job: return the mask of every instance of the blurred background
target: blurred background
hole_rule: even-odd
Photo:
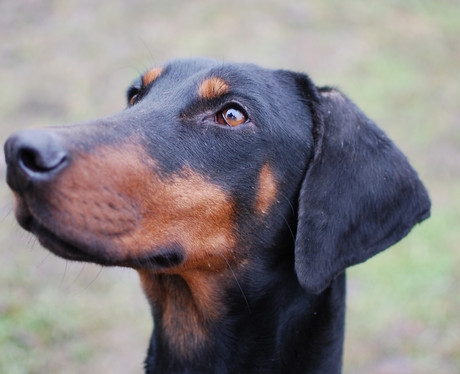
[[[125,108],[125,87],[150,66],[178,57],[205,56],[231,61],[253,62],[268,67],[306,71],[318,85],[331,84],[341,89],[384,129],[409,158],[430,191],[433,202],[432,218],[413,230],[408,238],[364,265],[350,269],[344,373],[428,373],[460,373],[460,113],[460,2],[456,0],[356,1],[322,0],[300,1],[283,0],[223,1],[201,0],[114,0],[103,2],[88,0],[0,0],[0,139],[2,143],[11,132],[27,127],[68,123],[107,115]],[[135,272],[67,262],[44,251],[31,236],[21,231],[14,222],[12,197],[2,177],[0,188],[0,372],[9,374],[32,373],[141,373],[152,322]],[[0,172],[4,176],[5,164],[1,155]]]

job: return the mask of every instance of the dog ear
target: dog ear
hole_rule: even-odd
[[[407,235],[412,226],[430,216],[430,202],[428,193],[405,157],[385,134],[350,101],[335,89],[324,88],[318,90],[316,95],[307,94],[306,98],[313,107],[315,150],[302,184],[299,199],[298,225],[295,246],[295,269],[301,285],[309,292],[320,293],[329,286],[333,279],[344,271],[346,267],[363,262],[372,256],[392,245]]]

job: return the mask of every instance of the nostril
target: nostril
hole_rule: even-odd
[[[24,148],[19,150],[18,157],[19,161],[25,169],[35,172],[42,173],[48,172],[58,167],[66,159],[65,155],[57,153],[53,154],[48,153],[48,154],[41,153],[33,148]]]
[[[38,172],[39,167],[37,167],[37,157],[36,153],[29,149],[24,149],[19,151],[19,153],[18,157],[20,161],[27,169],[33,170],[37,170]]]
[[[37,183],[42,183],[52,179],[68,165],[69,157],[68,151],[62,140],[55,131],[42,129],[32,129],[28,130],[23,130],[11,136],[6,142],[4,147],[7,166],[7,181],[10,187],[16,191],[23,191],[31,187]]]

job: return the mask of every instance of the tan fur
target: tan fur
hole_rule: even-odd
[[[257,213],[264,215],[268,213],[271,206],[275,203],[277,196],[277,184],[272,170],[269,164],[265,164],[260,172],[257,191],[256,204],[255,208]]]
[[[77,154],[70,165],[57,179],[48,198],[53,221],[59,222],[59,233],[64,238],[79,241],[95,251],[94,255],[107,257],[117,262],[154,255],[163,248],[170,246],[178,246],[184,250],[186,260],[178,266],[156,272],[148,268],[138,269],[144,290],[151,303],[163,312],[162,325],[172,350],[185,357],[192,353],[189,347],[201,348],[206,342],[208,322],[217,320],[224,310],[221,291],[225,285],[234,280],[230,266],[237,267],[233,249],[237,240],[234,231],[234,205],[228,193],[219,186],[185,165],[178,173],[167,174],[134,141],[120,145],[102,145],[87,153]],[[178,281],[182,287],[177,288]]]
[[[229,86],[227,82],[221,78],[217,77],[212,77],[204,80],[201,84],[198,90],[198,93],[201,98],[208,99],[214,99],[219,97],[229,92]]]
[[[160,327],[165,335],[172,351],[177,353],[181,358],[190,357],[196,354],[208,343],[207,336],[209,323],[217,320],[220,314],[225,312],[221,291],[224,285],[231,279],[228,270],[223,272],[206,274],[201,271],[184,271],[180,275],[168,274],[156,274],[147,269],[138,270],[145,294],[154,307],[162,313],[161,323]]]
[[[89,154],[82,154],[75,158],[73,163],[59,178],[53,190],[53,196],[50,202],[54,218],[59,222],[65,236],[73,236],[87,241],[89,246],[96,241],[106,247],[107,255],[120,260],[144,257],[154,254],[157,248],[178,244],[185,249],[187,260],[184,266],[188,268],[208,267],[208,262],[214,268],[226,266],[220,253],[234,245],[233,222],[234,215],[232,200],[221,187],[212,183],[186,166],[179,173],[167,176],[162,174],[155,162],[135,144],[127,144],[122,146],[101,146]]]
[[[148,71],[142,78],[142,82],[144,86],[146,86],[155,81],[162,73],[163,69],[161,67],[157,67]]]

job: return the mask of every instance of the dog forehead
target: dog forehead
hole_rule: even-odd
[[[304,100],[299,87],[295,80],[295,73],[283,70],[274,70],[247,63],[228,63],[215,60],[198,58],[200,59],[184,59],[176,60],[154,67],[147,71],[141,79],[141,104],[136,113],[155,113],[155,118],[161,122],[164,128],[164,123],[174,121],[179,118],[193,120],[203,113],[221,110],[223,106],[236,103],[245,109],[250,119],[264,135],[281,139],[289,137],[300,143],[310,136],[311,124],[310,111]],[[195,126],[194,131],[199,131]]]
[[[143,76],[141,80],[144,84],[154,82],[160,75],[163,83],[171,89],[175,88],[184,93],[188,88],[201,97],[208,98],[213,98],[212,95],[203,94],[203,91],[208,92],[219,92],[223,94],[231,91],[236,93],[245,91],[251,88],[261,88],[265,91],[278,85],[279,81],[276,77],[275,71],[263,68],[253,64],[239,63],[227,63],[210,59],[199,58],[195,59],[186,59],[174,60],[159,67],[154,67],[146,72]]]

